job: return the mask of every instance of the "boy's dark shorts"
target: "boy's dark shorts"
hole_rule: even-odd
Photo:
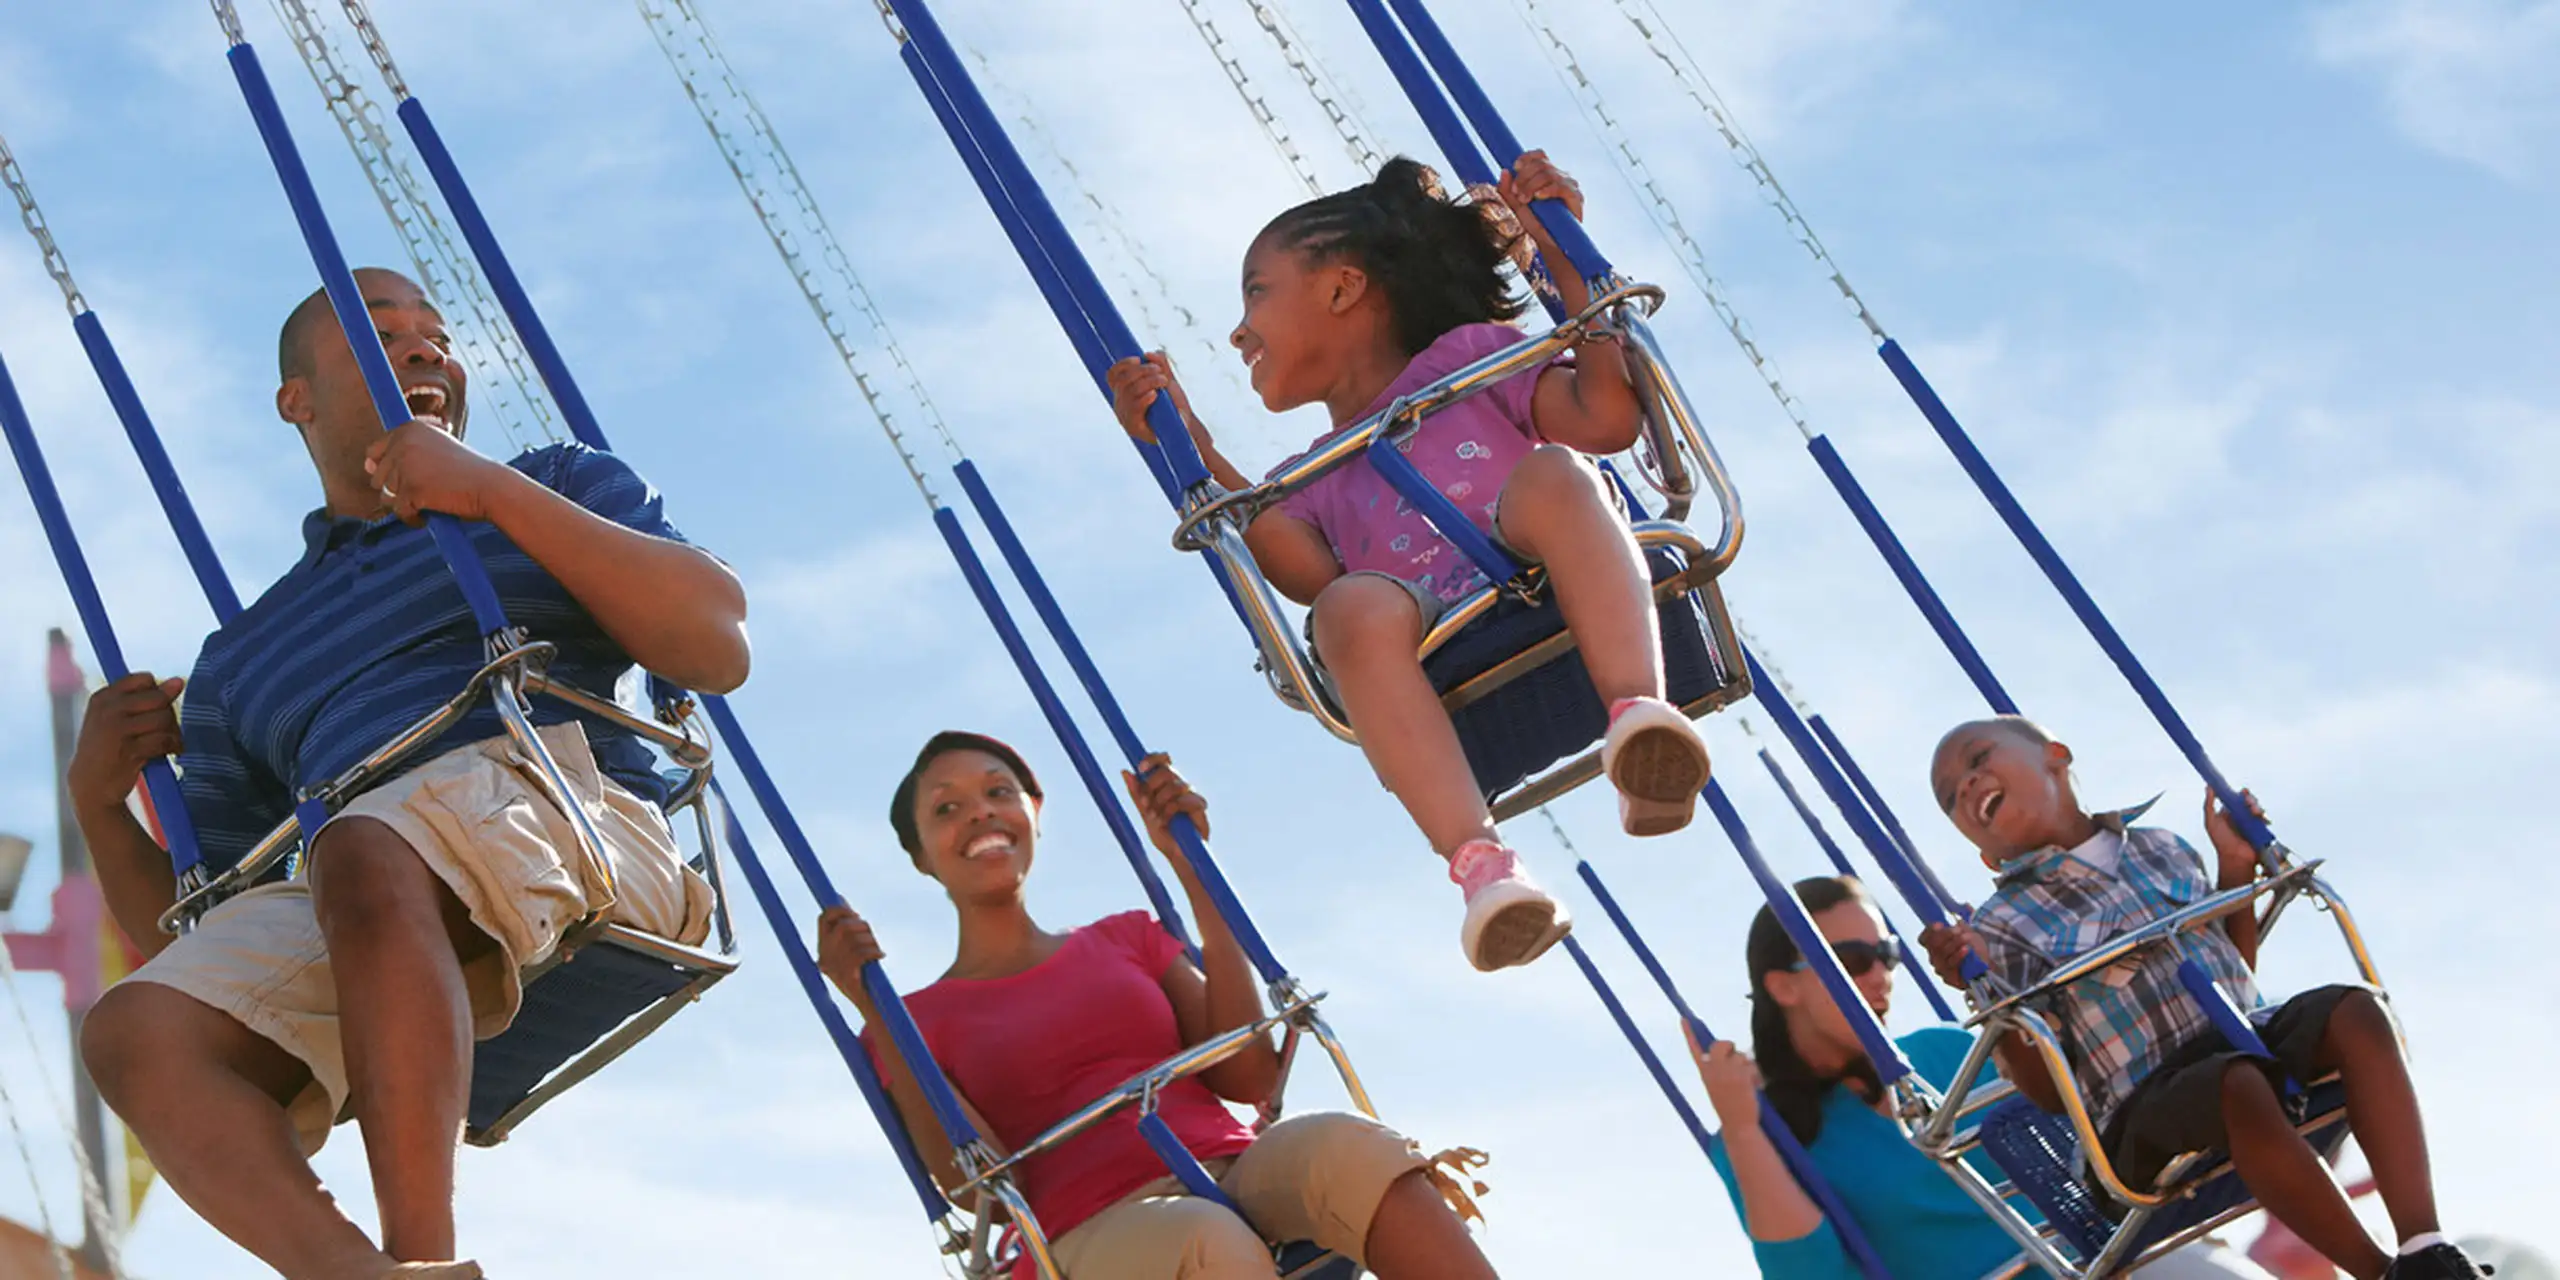
[[[2266,1060],[2233,1048],[2218,1030],[2209,1029],[2171,1050],[2161,1064],[2134,1086],[2101,1133],[2102,1143],[2119,1177],[2131,1188],[2147,1191],[2170,1160],[2188,1151],[2224,1150],[2227,1142],[2222,1100],[2222,1078],[2232,1062]],[[2359,983],[2315,988],[2290,998],[2256,1028],[2283,1072],[2304,1086],[2321,1073],[2314,1061],[2331,1015],[2340,1001],[2358,992],[2382,1001],[2383,994]]]

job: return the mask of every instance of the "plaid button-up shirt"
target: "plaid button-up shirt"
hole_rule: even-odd
[[[2149,805],[2093,816],[2121,845],[2115,869],[2103,872],[2069,850],[2051,846],[2003,863],[1992,895],[1970,918],[1990,970],[2014,992],[2032,988],[2061,964],[2149,921],[2189,906],[2216,891],[2215,881],[2203,858],[2173,831],[2129,826]],[[2135,1084],[2157,1067],[2172,1049],[2210,1028],[2206,1014],[2176,977],[2182,959],[2196,958],[2244,1012],[2263,1005],[2248,966],[2218,923],[2183,933],[2170,943],[2145,949],[2032,1003],[2053,1024],[2099,1124],[2105,1125]]]

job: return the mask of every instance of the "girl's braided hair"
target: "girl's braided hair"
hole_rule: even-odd
[[[1407,157],[1390,159],[1370,182],[1296,206],[1276,217],[1257,238],[1257,242],[1297,250],[1321,262],[1344,257],[1364,270],[1386,298],[1395,340],[1408,356],[1418,354],[1445,333],[1464,324],[1512,320],[1525,312],[1528,300],[1514,292],[1501,270],[1519,237],[1497,201],[1460,202],[1447,197],[1434,170]]]

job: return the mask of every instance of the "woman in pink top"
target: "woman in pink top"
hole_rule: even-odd
[[[1580,218],[1580,188],[1536,151],[1503,177],[1499,202],[1446,200],[1430,170],[1403,157],[1388,162],[1371,183],[1288,209],[1256,236],[1242,264],[1243,317],[1231,336],[1265,405],[1275,413],[1321,402],[1338,433],[1409,393],[1523,339],[1508,323],[1526,309],[1502,270],[1520,239],[1508,230],[1505,204],[1549,264],[1567,261],[1530,206],[1553,197]],[[1521,559],[1544,565],[1566,624],[1611,715],[1602,755],[1630,835],[1659,835],[1687,825],[1710,766],[1697,730],[1668,702],[1649,574],[1607,482],[1585,455],[1621,452],[1637,439],[1641,408],[1615,333],[1591,332],[1572,353],[1428,416],[1400,447],[1433,486]],[[1569,913],[1530,879],[1500,840],[1457,737],[1418,659],[1420,641],[1445,608],[1487,582],[1471,561],[1393,491],[1364,455],[1348,462],[1252,522],[1244,539],[1262,574],[1281,593],[1313,608],[1314,643],[1369,761],[1416,822],[1466,896],[1461,945],[1479,970],[1528,963],[1570,930]],[[1195,419],[1162,354],[1122,361],[1109,371],[1117,416],[1130,433],[1152,441],[1144,414],[1159,392],[1170,392],[1216,481],[1232,491],[1251,487]],[[1564,305],[1577,313],[1591,302],[1587,284],[1568,269],[1555,274]]]
[[[1175,869],[1202,933],[1199,964],[1145,912],[1129,912],[1061,933],[1043,929],[1026,909],[1025,884],[1034,859],[1042,792],[1029,767],[1008,745],[982,735],[946,731],[930,739],[893,796],[891,823],[918,870],[940,882],[959,915],[958,955],[940,980],[904,999],[976,1127],[1001,1151],[1013,1150],[1143,1069],[1264,1015],[1256,976],[1168,830],[1172,817],[1187,814],[1207,836],[1206,804],[1160,756],[1150,758],[1144,782],[1125,773],[1154,843]],[[1279,1055],[1267,1040],[1159,1093],[1159,1113],[1244,1214],[1186,1194],[1146,1144],[1127,1109],[1023,1165],[1019,1184],[1069,1280],[1268,1280],[1277,1273],[1267,1241],[1310,1239],[1389,1280],[1494,1276],[1412,1142],[1363,1116],[1296,1115],[1257,1134],[1224,1103],[1259,1104],[1279,1083]],[[847,908],[833,908],[819,918],[820,965],[870,1024],[877,1019],[858,972],[882,953],[868,925]],[[959,1185],[953,1153],[902,1058],[872,1046],[910,1132],[946,1190]]]

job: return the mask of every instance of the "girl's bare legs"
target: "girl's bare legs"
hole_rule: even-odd
[[[1375,1212],[1365,1244],[1365,1262],[1379,1280],[1494,1280],[1496,1273],[1460,1219],[1422,1171],[1415,1170],[1394,1181]]]
[[[1469,840],[1497,840],[1492,821],[1451,722],[1416,657],[1424,631],[1420,609],[1405,587],[1372,574],[1338,577],[1321,592],[1313,609],[1316,645],[1369,762],[1444,860]]]
[[[1629,697],[1664,697],[1663,661],[1650,581],[1642,556],[1607,493],[1607,480],[1582,455],[1562,446],[1544,445],[1531,452],[1505,481],[1500,498],[1498,525],[1502,539],[1519,553],[1545,566],[1561,611],[1601,698],[1612,703]]]

